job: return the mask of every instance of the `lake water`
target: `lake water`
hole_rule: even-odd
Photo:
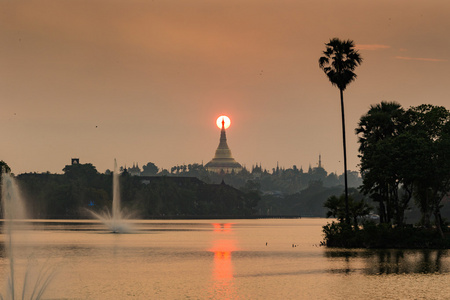
[[[23,272],[26,261],[32,260],[34,264],[56,267],[56,275],[44,294],[44,299],[450,299],[450,254],[446,251],[406,251],[334,250],[319,246],[322,236],[321,228],[329,219],[297,219],[140,221],[135,223],[135,232],[130,234],[110,234],[102,224],[92,221],[38,221],[33,223],[33,233],[18,238],[20,246],[28,252],[27,259],[16,256],[16,274]],[[1,251],[0,266],[1,278],[7,278],[8,261],[5,257],[5,251]],[[1,234],[2,246],[7,238]]]

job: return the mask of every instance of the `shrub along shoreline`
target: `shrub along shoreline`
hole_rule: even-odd
[[[445,226],[444,237],[434,228],[429,228],[417,227],[410,225],[406,225],[402,227],[395,227],[389,224],[376,224],[372,222],[366,222],[363,226],[359,227],[352,226],[343,222],[334,222],[323,225],[324,239],[321,245],[333,248],[356,248],[379,249],[450,249],[450,235],[449,228]]]

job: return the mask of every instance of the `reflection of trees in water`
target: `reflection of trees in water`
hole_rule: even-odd
[[[442,259],[445,258],[446,251],[444,254],[444,250],[426,250],[422,251],[422,253],[423,258],[420,264],[417,265],[418,269],[417,273],[418,272],[423,273],[434,273],[447,272],[449,271],[444,264],[443,268]]]
[[[349,273],[358,270],[354,267],[352,268],[353,263],[359,262],[363,264],[362,271],[368,275],[387,274],[400,274],[421,273],[425,274],[432,273],[445,273],[450,272],[450,265],[446,260],[448,257],[448,250],[435,250],[425,249],[423,250],[369,250],[365,251],[357,250],[335,251],[326,251],[325,256],[333,260],[344,260],[345,263],[339,271],[335,269],[331,272],[338,272]]]

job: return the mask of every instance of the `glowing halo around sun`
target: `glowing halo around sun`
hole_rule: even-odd
[[[216,124],[221,130],[222,128],[222,119],[224,122],[224,128],[226,129],[230,126],[231,122],[229,117],[222,115],[217,118]]]

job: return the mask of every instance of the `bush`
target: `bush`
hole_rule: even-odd
[[[446,249],[450,248],[450,237],[448,236],[442,239],[436,230],[415,227],[411,226],[399,227],[394,227],[389,224],[376,224],[372,222],[365,223],[361,228],[351,226],[342,222],[333,222],[323,226],[324,238],[322,244],[328,247],[353,248],[376,248],[380,249],[384,248],[411,249]]]

